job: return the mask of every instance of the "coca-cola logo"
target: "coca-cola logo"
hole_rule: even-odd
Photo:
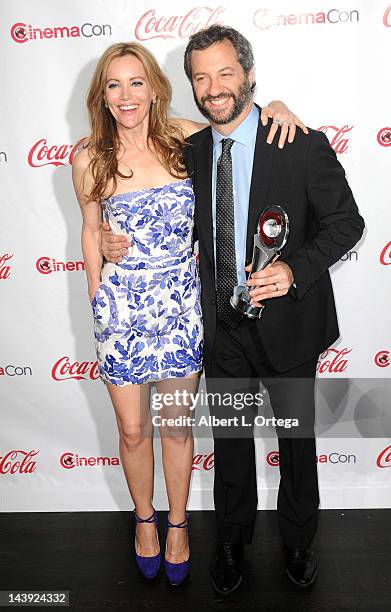
[[[341,154],[346,153],[349,147],[348,146],[351,134],[350,133],[354,126],[350,126],[346,124],[345,126],[339,127],[332,125],[324,125],[319,127],[317,131],[321,131],[327,135],[330,141],[330,145],[334,150],[336,154]]]
[[[253,20],[254,24],[258,29],[265,30],[275,26],[305,26],[330,25],[352,23],[358,23],[359,19],[359,12],[356,10],[339,10],[335,8],[331,9],[326,12],[322,11],[318,12],[302,13],[294,13],[292,12],[284,14],[280,13],[275,13],[268,8],[259,8],[254,14]]]
[[[275,467],[279,466],[279,452],[277,451],[270,451],[266,456],[266,461],[270,466]]]
[[[340,374],[346,371],[349,362],[347,356],[351,353],[352,349],[345,348],[341,349],[330,348],[322,353],[319,357],[316,370],[320,374],[327,372]]]
[[[56,260],[56,259],[45,256],[39,258],[36,262],[36,268],[39,273],[46,275],[55,272],[78,271],[83,271],[85,268],[84,261],[69,261],[65,262]]]
[[[209,454],[197,454],[193,456],[192,466],[192,470],[202,470],[207,471],[211,470],[214,466],[214,451]]]
[[[377,467],[382,468],[391,467],[391,445],[381,451],[377,458],[377,459],[376,463]]]
[[[384,26],[389,27],[391,27],[391,5],[389,5],[385,10],[383,17],[383,22]]]
[[[391,127],[385,127],[380,130],[379,131],[377,135],[377,140],[380,145],[384,147],[390,147],[391,145]]]
[[[34,459],[39,452],[34,450],[29,451],[19,450],[11,450],[1,457],[0,458],[0,474],[10,474],[12,475],[17,473],[22,474],[30,474],[34,472],[37,464]]]
[[[72,164],[73,158],[80,144],[79,142],[74,145],[65,144],[59,145],[48,145],[47,139],[43,138],[35,143],[31,148],[28,155],[28,163],[31,167],[36,168],[47,165],[64,166],[68,164]]]
[[[380,263],[383,265],[391,265],[391,241],[385,245],[380,254]]]
[[[88,38],[106,36],[111,36],[112,32],[111,25],[107,24],[93,24],[88,22],[81,25],[69,26],[41,26],[37,27],[21,22],[11,25],[10,33],[12,40],[17,43],[25,43],[29,41],[47,39],[70,38],[78,38],[83,37]]]
[[[54,381],[59,381],[71,379],[80,380],[96,380],[99,378],[98,361],[93,361],[71,362],[68,356],[63,356],[53,366],[51,374]]]
[[[10,278],[10,273],[11,275],[10,269],[9,260],[11,260],[14,254],[10,254],[6,253],[2,255],[0,255],[0,280],[6,280]]]
[[[381,350],[375,355],[374,360],[375,364],[379,367],[384,368],[389,366],[391,362],[390,353],[390,351],[386,350]]]
[[[62,468],[66,469],[70,469],[84,467],[103,467],[118,466],[120,465],[120,461],[118,457],[111,457],[93,456],[87,457],[79,456],[77,453],[65,452],[60,457],[59,461]]]
[[[182,16],[178,15],[161,16],[156,13],[155,9],[150,9],[143,14],[138,21],[135,28],[135,36],[139,41],[144,41],[156,38],[171,39],[184,39],[198,31],[214,24],[221,24],[220,17],[224,13],[225,9],[221,7],[214,8],[203,6],[201,7],[194,7]]]

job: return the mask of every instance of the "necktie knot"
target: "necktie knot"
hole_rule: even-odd
[[[227,155],[230,151],[233,144],[234,144],[234,140],[229,138],[225,139],[222,139],[221,143],[222,145],[222,156],[223,156]]]

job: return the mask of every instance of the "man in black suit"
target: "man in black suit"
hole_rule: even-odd
[[[199,259],[204,327],[204,365],[208,388],[212,390],[245,389],[255,394],[261,380],[267,388],[275,416],[294,416],[296,411],[305,416],[305,436],[288,435],[279,429],[280,482],[277,506],[279,526],[287,553],[287,573],[294,584],[305,588],[313,585],[317,574],[316,560],[310,545],[316,529],[319,500],[314,433],[314,384],[317,359],[339,336],[333,293],[328,269],[360,239],[364,226],[342,168],[323,133],[311,130],[308,136],[298,132],[293,143],[282,150],[266,142],[269,126],[262,126],[259,107],[252,102],[255,83],[253,52],[249,43],[236,29],[215,25],[192,35],[185,51],[185,71],[191,83],[197,106],[211,125],[191,136],[184,154],[187,168],[192,177],[196,197],[195,218],[199,241]],[[212,584],[219,593],[229,594],[241,583],[243,545],[251,542],[257,507],[257,489],[254,438],[236,428],[225,433],[214,429],[215,459],[214,501],[216,513],[218,544],[212,567]],[[281,204],[289,215],[290,235],[280,258],[264,270],[253,274],[249,282],[254,305],[267,304],[259,321],[244,318],[231,307],[229,300],[235,286],[246,282],[245,271],[250,272],[254,236],[261,211],[273,204]],[[112,243],[103,242],[103,253],[112,261]],[[219,416],[227,412],[226,407],[209,408]]]
[[[332,287],[328,269],[360,239],[364,226],[342,168],[323,133],[311,130],[308,136],[298,133],[293,143],[282,151],[266,143],[266,128],[259,120],[259,108],[252,102],[255,83],[253,55],[250,44],[240,33],[231,28],[215,25],[191,36],[185,52],[185,71],[191,83],[197,107],[209,120],[211,126],[191,136],[186,151],[186,164],[192,176],[196,199],[195,215],[199,241],[199,257],[205,337],[204,366],[209,389],[223,388],[222,379],[249,381],[249,389],[261,379],[267,387],[275,416],[291,414],[300,408],[313,432],[314,406],[314,380],[318,356],[338,338],[339,334]],[[251,542],[257,506],[257,492],[254,439],[232,431],[232,438],[215,433],[215,471],[214,494],[217,524],[218,546],[212,569],[212,582],[217,591],[228,594],[240,584],[243,544]],[[279,437],[280,484],[277,505],[279,526],[286,547],[288,576],[297,586],[310,587],[316,579],[317,565],[310,543],[315,533],[319,503],[315,439],[307,430],[305,437]],[[244,283],[244,264],[249,272],[254,236],[261,211],[271,204],[281,204],[288,214],[290,226],[289,238],[280,258],[264,270],[253,274],[249,284],[254,305],[266,304],[262,317],[256,320],[244,318],[231,307],[229,300],[235,285]]]

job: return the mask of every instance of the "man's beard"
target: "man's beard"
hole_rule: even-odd
[[[246,78],[241,85],[237,97],[235,94],[222,92],[216,96],[204,96],[199,101],[196,97],[193,88],[193,93],[196,104],[199,110],[207,119],[216,124],[220,124],[221,125],[229,123],[239,116],[247,104],[252,98],[252,90],[248,79]],[[212,100],[220,98],[233,98],[234,104],[228,115],[226,110],[219,111],[218,106],[215,110],[206,107],[205,104],[208,100]]]

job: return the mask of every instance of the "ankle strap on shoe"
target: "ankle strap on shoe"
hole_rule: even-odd
[[[155,517],[156,511],[154,510],[151,516],[146,519],[143,519],[138,516],[136,512],[136,510],[134,510],[134,514],[136,522],[139,523],[154,523],[155,521]]]
[[[169,521],[168,516],[167,514],[167,527],[172,528],[184,528],[188,526],[188,522],[190,517],[188,512],[185,513],[185,518],[182,522],[178,524],[174,524]]]

